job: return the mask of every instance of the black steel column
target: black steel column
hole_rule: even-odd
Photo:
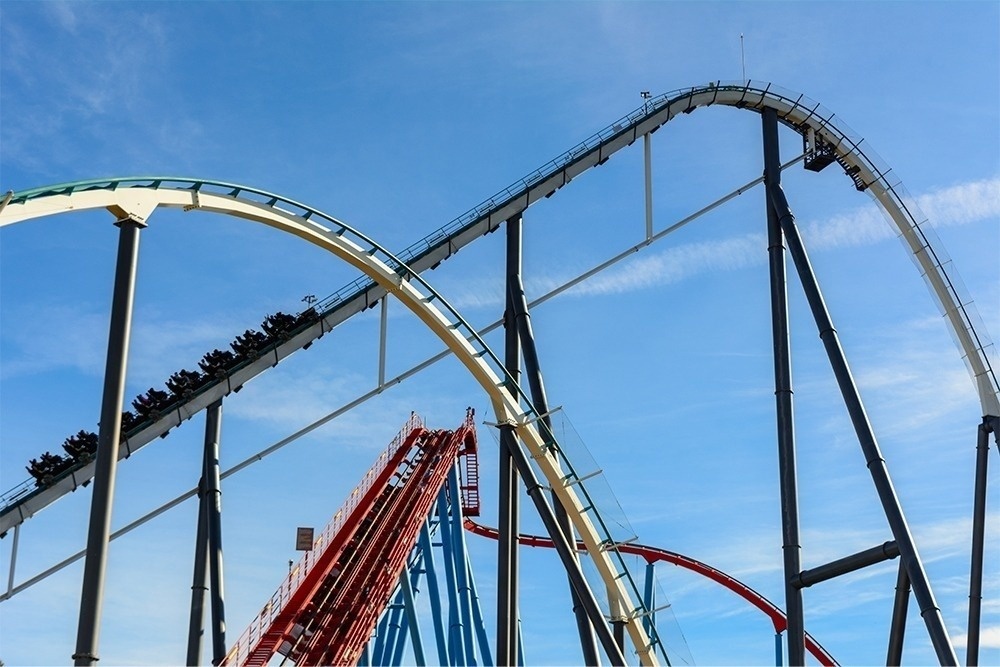
[[[120,439],[121,419],[131,328],[131,322],[139,244],[139,231],[146,223],[130,218],[125,218],[114,223],[119,227],[119,241],[109,331],[108,345],[95,468],[76,648],[72,657],[75,665],[91,666],[99,660],[98,649],[113,500]]]
[[[768,243],[774,360],[776,409],[785,588],[787,623],[788,660],[790,666],[805,665],[803,602],[801,590],[791,582],[801,572],[795,452],[790,353],[783,235],[775,208],[768,197],[767,213]],[[764,181],[766,187],[780,183],[780,159],[779,155],[776,112],[772,109],[765,109],[762,115],[763,121]]]
[[[566,571],[574,589],[577,593],[611,665],[622,666],[626,664],[622,653],[615,641],[610,628],[604,621],[604,617],[596,599],[585,578],[576,556],[575,545],[570,545],[561,530],[543,492],[544,487],[540,484],[527,456],[517,440],[515,440],[511,452],[514,462],[547,532]]]
[[[910,593],[910,584],[905,565],[901,560],[899,567],[894,602],[892,620],[891,620],[886,663],[887,667],[897,667],[901,664],[908,604]]]
[[[518,495],[519,483],[518,474],[512,459],[512,453],[517,446],[514,426],[502,425],[500,429],[501,446],[499,450],[499,513],[498,526],[497,625],[496,664],[500,667],[516,665],[518,653],[518,567],[519,499]],[[521,217],[517,215],[506,222],[506,273],[507,277],[504,321],[505,335],[505,367],[512,380],[517,383],[520,371],[520,350],[517,330],[511,298],[510,280],[520,275],[521,267]]]
[[[986,511],[987,507],[987,471],[990,431],[996,433],[996,424],[1000,419],[996,417],[985,417],[978,428],[974,497],[973,531],[972,540],[968,624],[967,657],[966,664],[970,666],[978,665],[979,657],[984,549]]]
[[[529,315],[523,286],[520,275],[508,276],[509,291],[508,301],[513,307],[525,365],[525,372],[529,384],[532,403],[539,414],[543,415],[541,423],[552,434],[551,421],[548,415],[549,409]],[[585,665],[599,665],[599,660],[596,641],[589,620],[578,596],[570,582],[570,591]],[[569,544],[576,544],[576,535],[566,510],[553,490],[551,494],[553,508],[556,520]]]
[[[192,587],[191,609],[189,620],[189,629],[186,664],[191,667],[201,664],[201,650],[204,631],[204,603],[205,595],[208,590],[207,569],[208,541],[204,459],[203,455],[202,468],[202,474],[198,486],[198,495],[199,499]]]
[[[768,188],[768,197],[780,217],[781,226],[822,341],[853,425],[884,512],[900,551],[901,560],[905,564],[915,599],[918,604],[938,659],[942,665],[957,665],[957,659],[926,574],[888,473],[886,465],[860,397],[804,247],[780,184],[771,184]]]
[[[221,487],[219,457],[219,450],[221,435],[222,398],[208,406],[206,413],[207,418],[204,454],[204,469],[206,520],[208,536],[208,559],[211,593],[211,603],[212,665],[218,665],[226,656],[225,635],[225,621],[221,511]]]

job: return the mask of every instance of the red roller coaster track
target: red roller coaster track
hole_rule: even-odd
[[[782,633],[787,627],[786,615],[779,608],[762,595],[731,576],[711,566],[689,557],[663,549],[633,543],[618,546],[620,552],[641,557],[648,563],[668,562],[702,575],[734,592],[762,611],[771,619],[776,633]],[[833,666],[838,664],[826,650],[806,632],[805,639],[806,648],[822,665]],[[464,522],[465,527],[469,532],[495,540],[499,538],[497,529],[485,526],[466,518]],[[533,547],[554,548],[552,539],[541,536],[521,534],[518,539],[520,544]],[[585,546],[581,540],[577,545],[578,550],[585,551]]]
[[[471,488],[479,478],[470,474],[475,468],[476,439],[471,409],[463,425],[454,431],[428,430],[413,416],[381,456],[297,566],[230,651],[223,663],[262,667],[279,653],[299,664],[354,664],[359,658],[406,565],[406,558],[416,543],[420,528],[426,521],[456,459],[466,458],[466,485],[462,488],[463,504],[479,502]]]

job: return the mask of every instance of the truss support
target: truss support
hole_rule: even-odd
[[[788,661],[791,666],[805,665],[803,601],[800,589],[791,583],[801,570],[799,528],[797,497],[797,480],[793,414],[793,399],[788,321],[784,241],[778,213],[773,203],[767,199],[767,222],[775,386],[783,556],[787,621]],[[780,182],[780,164],[776,112],[766,108],[762,114],[765,170],[764,182],[767,189]]]
[[[813,271],[784,194],[779,182],[771,182],[767,187],[768,200],[779,217],[779,222],[825,349],[857,436],[880,501],[908,574],[913,592],[938,659],[942,665],[957,665],[957,658],[927,576],[892,483],[884,460],[848,365]],[[776,136],[777,120],[775,110],[764,110],[765,127],[770,126]],[[790,653],[789,664],[801,664],[794,661]]]
[[[973,525],[968,622],[967,657],[966,664],[970,666],[978,665],[979,659],[983,572],[986,512],[987,508],[987,476],[989,441],[989,434],[1000,435],[1000,417],[986,416],[978,427],[977,448],[974,493]]]
[[[104,586],[109,546],[111,517],[120,440],[121,421],[138,256],[140,230],[147,225],[137,217],[126,217],[118,219],[119,234],[101,412],[84,570],[76,648],[72,658],[76,666],[91,666],[99,660],[98,650]]]

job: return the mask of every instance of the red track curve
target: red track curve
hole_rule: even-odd
[[[729,575],[711,566],[689,557],[663,549],[633,543],[618,546],[619,552],[643,557],[647,563],[668,562],[699,574],[725,587],[745,599],[767,615],[773,623],[776,633],[782,633],[787,627],[786,617],[782,610],[758,592]],[[830,654],[806,632],[805,637],[805,647],[823,666],[834,666],[838,664]],[[485,526],[466,518],[464,522],[465,528],[471,533],[496,540],[498,536],[497,529]],[[554,548],[552,540],[546,537],[521,534],[518,539],[520,544],[533,547]],[[577,542],[577,549],[585,551],[584,542]]]

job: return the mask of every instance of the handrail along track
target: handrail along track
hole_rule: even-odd
[[[682,113],[689,113],[698,107],[722,104],[757,110],[770,106],[780,109],[779,120],[804,136],[819,137],[860,190],[868,190],[896,223],[950,324],[974,380],[985,415],[1000,415],[1000,389],[987,349],[991,346],[983,331],[974,329],[970,303],[959,294],[928,234],[916,206],[898,182],[890,181],[891,172],[861,148],[861,143],[830,114],[801,95],[781,93],[769,83],[763,88],[749,82],[684,88],[654,97],[633,112],[403,250],[390,265],[399,273],[419,272],[435,266],[475,239],[498,228],[502,222],[553,193],[588,168],[602,164],[614,153]],[[208,384],[190,397],[173,404],[160,419],[131,431],[123,442],[123,459],[297,350],[304,347],[356,313],[375,305],[387,291],[365,274],[314,305],[319,314],[318,321],[295,332],[287,341],[276,343],[255,360],[244,361],[225,378]],[[57,206],[26,216],[22,211],[29,202],[96,190],[181,189],[193,192],[195,204],[183,208],[197,209],[198,192],[213,192],[282,210],[307,220],[316,217],[346,229],[337,220],[297,201],[254,188],[225,182],[177,177],[130,177],[92,180],[42,187],[13,194],[0,214],[0,226],[65,210]],[[48,487],[35,489],[29,479],[0,496],[0,535],[60,497],[82,485],[93,476],[93,463],[67,470]]]

